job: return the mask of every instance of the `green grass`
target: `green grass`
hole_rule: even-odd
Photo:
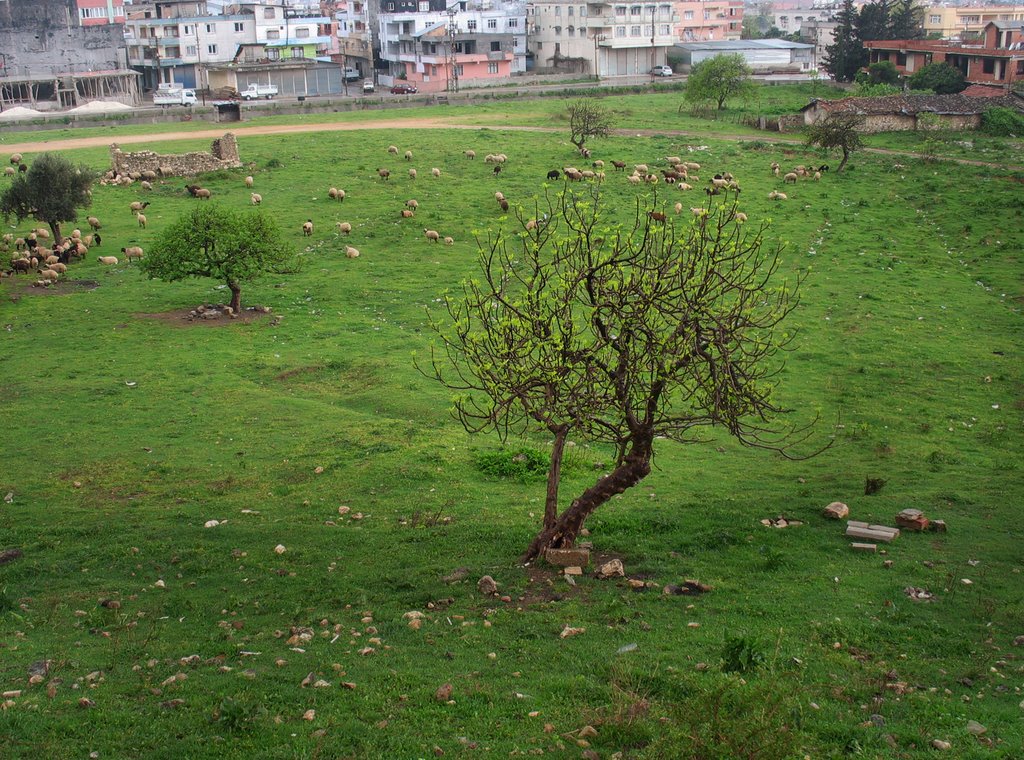
[[[1024,196],[1014,174],[966,166],[949,173],[918,161],[894,171],[892,156],[856,154],[848,172],[787,188],[789,202],[770,204],[770,166],[829,160],[807,150],[721,141],[717,124],[698,139],[662,136],[595,141],[595,158],[652,162],[694,146],[693,160],[737,175],[750,222],[771,218],[771,239],[786,242],[784,276],[807,275],[779,397],[802,420],[820,414],[820,440],[838,434],[830,450],[802,463],[742,448],[717,434],[704,446],[659,445],[655,470],[641,485],[600,509],[588,523],[597,554],[623,557],[628,574],[664,585],[695,577],[715,588],[702,597],[667,596],[585,576],[572,588],[553,571],[516,565],[543,512],[543,482],[509,471],[498,440],[467,436],[448,415],[448,394],[412,367],[429,347],[426,308],[476,270],[474,232],[511,225],[493,202],[495,189],[531,210],[548,169],[577,162],[565,135],[503,131],[500,122],[551,125],[561,103],[545,99],[473,106],[487,130],[355,132],[239,138],[245,168],[202,178],[218,202],[246,206],[245,173],[303,256],[299,274],[270,277],[243,291],[243,303],[270,305],[274,313],[252,322],[212,326],[154,317],[227,297],[211,280],[168,284],[142,279],[136,266],[101,267],[94,256],[142,244],[192,204],[181,180],[142,190],[97,186],[91,211],[104,221],[104,246],[70,269],[69,280],[96,281],[92,290],[66,282],[44,294],[21,281],[0,281],[0,410],[4,431],[0,548],[21,548],[25,556],[0,568],[0,686],[22,692],[0,716],[7,757],[381,757],[530,753],[579,758],[576,731],[589,723],[599,732],[587,740],[601,758],[737,757],[759,748],[763,757],[930,757],[932,738],[952,741],[957,758],[1021,756],[1021,659],[1011,640],[1023,633],[1021,429],[1024,379],[1020,354]],[[842,527],[818,516],[836,498],[850,504],[853,519],[885,523],[911,505],[949,523],[949,534],[903,535],[881,555],[852,553]],[[589,485],[612,452],[581,444],[572,451],[564,499]],[[608,100],[637,129],[672,110],[668,95]],[[604,191],[624,215],[655,197],[610,171]],[[461,155],[467,148],[511,156],[501,177]],[[391,143],[415,151],[416,182],[385,149]],[[657,203],[698,204],[699,196],[658,187]],[[148,230],[137,229],[127,204],[150,199]],[[476,580],[492,575],[509,601],[479,595]],[[783,514],[806,524],[786,530],[767,530],[758,521]],[[106,149],[68,152],[75,159],[105,169]],[[914,603],[902,593],[907,585],[930,588],[937,600]],[[424,226],[456,238],[452,248],[427,243]],[[965,732],[968,719],[986,725],[989,748]],[[539,437],[509,442],[511,450],[544,451]],[[207,148],[203,140],[159,145],[162,152]],[[403,221],[398,211],[411,196],[421,203],[416,218]],[[863,496],[865,477],[887,480],[879,494]],[[31,666],[51,662],[42,683],[29,685]],[[313,630],[311,641],[288,644],[293,627]],[[418,631],[401,617],[412,609],[426,614]],[[347,190],[344,204],[326,200],[330,185]],[[453,685],[452,705],[434,699],[445,682]],[[335,220],[355,226],[347,240],[335,235]],[[298,235],[307,217],[317,225],[312,239]],[[754,664],[744,673],[723,672],[735,661]],[[301,686],[311,672],[331,687]],[[391,182],[376,179],[380,165],[395,170]],[[360,259],[344,259],[345,243],[361,249]],[[560,640],[566,625],[586,632]]]

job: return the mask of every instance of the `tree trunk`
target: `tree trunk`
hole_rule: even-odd
[[[228,281],[227,284],[232,294],[230,306],[236,315],[240,312],[241,304],[240,300],[241,290],[239,284],[233,281]]]
[[[843,156],[841,161],[837,169],[837,174],[842,172],[847,162],[849,157],[849,153],[846,148],[842,148],[842,152]]]
[[[557,515],[558,496],[562,461],[568,430],[567,426],[561,426],[555,432],[555,436],[549,469],[547,477],[547,484],[545,510],[543,525],[544,529],[548,529],[554,526]]]
[[[527,562],[539,557],[549,548],[567,548],[572,546],[585,521],[596,509],[616,495],[624,492],[637,484],[649,474],[653,439],[650,431],[643,431],[633,442],[629,452],[621,464],[610,474],[602,478],[579,497],[556,519],[553,526],[545,528],[536,535],[520,561]]]
[[[48,222],[49,225],[54,236],[54,241],[53,245],[56,246],[60,245],[62,243],[62,239],[60,229],[60,222]]]

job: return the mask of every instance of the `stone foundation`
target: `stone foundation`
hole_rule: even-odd
[[[115,176],[140,176],[145,172],[153,172],[162,177],[187,177],[228,168],[237,168],[241,166],[236,139],[232,133],[227,133],[222,137],[214,140],[209,153],[196,152],[174,155],[164,155],[149,151],[141,151],[128,153],[122,152],[117,144],[110,144],[112,167]]]

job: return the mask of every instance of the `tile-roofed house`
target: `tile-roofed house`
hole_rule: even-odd
[[[938,118],[943,128],[956,129],[973,129],[980,124],[982,112],[995,107],[1008,107],[1024,112],[1024,97],[1014,94],[1005,94],[999,97],[973,97],[960,94],[946,95],[896,95],[880,97],[846,98],[835,100],[815,99],[801,110],[805,124],[810,124],[831,113],[856,113],[865,116],[864,131],[873,132],[919,129],[919,117],[925,113],[930,121]]]

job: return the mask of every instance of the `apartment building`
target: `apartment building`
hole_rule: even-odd
[[[933,38],[970,37],[980,37],[987,24],[996,21],[1005,22],[1024,21],[1024,5],[935,5],[926,7],[923,16],[923,25],[926,37]]]

